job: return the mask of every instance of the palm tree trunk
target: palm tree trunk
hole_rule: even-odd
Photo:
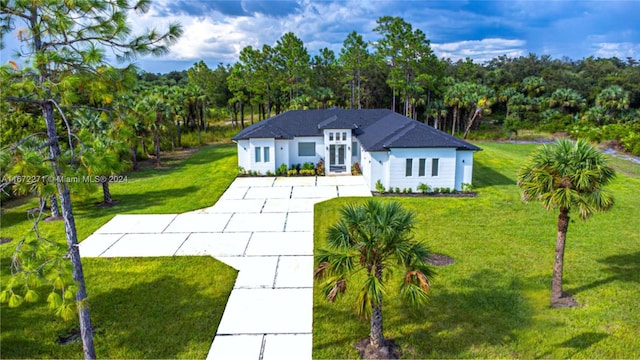
[[[452,131],[451,135],[453,136],[455,135],[455,131],[457,119],[458,113],[458,106],[456,105],[454,105],[453,112],[452,127]]]
[[[107,180],[102,182],[103,194],[103,199],[105,204],[113,203],[112,202],[112,198],[110,192],[108,178]]]
[[[563,276],[563,262],[567,229],[568,229],[569,219],[569,208],[560,208],[560,213],[558,219],[558,228],[554,262],[552,280],[552,304],[563,296],[562,286]]]
[[[73,214],[69,189],[65,182],[56,182],[57,189],[60,199],[68,248],[68,255],[73,267],[72,277],[78,287],[78,289],[75,295],[78,311],[80,332],[83,345],[83,350],[85,359],[96,359],[96,354],[93,339],[93,328],[92,328],[89,308],[87,304],[87,296],[84,275],[78,245],[75,221]],[[61,156],[61,152],[59,147],[52,102],[46,100],[42,106],[46,125],[47,134],[49,141],[49,149],[52,161],[53,175],[57,178],[62,177],[62,172],[57,162]]]
[[[372,314],[370,320],[370,338],[371,346],[376,349],[382,349],[385,344],[383,333],[382,300],[380,303],[372,307]],[[382,265],[377,265],[375,271],[375,275],[381,282],[382,278]]]

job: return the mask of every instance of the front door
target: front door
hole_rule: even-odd
[[[345,158],[346,154],[346,145],[342,144],[331,144],[329,151],[329,171],[332,173],[341,173],[346,172]]]

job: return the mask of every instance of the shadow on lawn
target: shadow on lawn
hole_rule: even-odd
[[[108,214],[122,214],[136,212],[154,206],[160,205],[168,199],[182,197],[187,199],[188,195],[198,191],[198,187],[194,186],[175,188],[160,190],[152,190],[134,194],[113,194],[114,199],[120,201],[117,205],[110,207],[96,207],[93,201],[84,201],[78,206],[81,210],[82,216],[90,218],[101,217]]]
[[[473,184],[474,188],[481,188],[496,185],[515,185],[516,181],[498,172],[492,168],[484,165],[480,162],[475,162],[473,169],[474,173],[473,178]]]
[[[397,321],[389,322],[389,326],[413,330],[404,334],[397,339],[403,348],[409,350],[406,354],[409,358],[442,357],[483,357],[483,354],[474,354],[473,349],[483,344],[499,345],[517,341],[516,330],[530,325],[532,310],[520,294],[522,289],[518,283],[502,284],[500,280],[505,278],[503,274],[488,270],[483,270],[462,281],[461,285],[454,290],[438,289],[433,292],[426,312],[403,311]]]
[[[165,276],[146,282],[139,279],[129,287],[114,289],[98,294],[90,299],[92,308],[92,322],[97,329],[95,339],[98,356],[108,358],[179,358],[188,353],[194,355],[193,346],[201,346],[206,356],[220,318],[212,319],[218,311],[221,317],[227,299],[211,301],[211,298],[200,295],[201,289],[173,276]]]
[[[607,277],[573,289],[567,289],[570,294],[575,294],[601,286],[615,281],[636,282],[640,282],[640,251],[635,253],[614,255],[598,260],[598,262],[606,265],[603,271],[612,275]]]
[[[33,304],[24,304],[18,308],[9,308],[4,303],[0,308],[0,315],[2,319],[0,323],[1,342],[0,353],[0,358],[5,359],[50,358],[66,358],[70,356],[68,352],[72,353],[76,353],[79,359],[82,355],[82,347],[80,343],[67,345],[64,349],[65,353],[60,354],[60,348],[56,341],[56,337],[52,332],[46,333],[52,336],[48,339],[44,339],[41,337],[44,331],[30,329],[30,327],[36,328],[45,321],[51,323],[43,327],[57,329],[61,330],[66,325],[62,320],[55,317],[52,312],[48,309],[45,301],[40,301]],[[42,314],[47,314],[47,316],[42,316]]]
[[[569,358],[573,358],[577,355],[583,350],[587,349],[593,345],[610,336],[605,333],[590,332],[586,332],[575,336],[570,339],[556,345],[554,345],[554,348],[571,348],[575,350],[574,352],[562,357]],[[547,358],[553,355],[549,351],[538,356],[538,358]]]

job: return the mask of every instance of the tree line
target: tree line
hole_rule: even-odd
[[[374,42],[367,42],[355,31],[348,34],[338,54],[325,47],[312,57],[301,39],[291,32],[285,34],[272,46],[265,44],[258,48],[247,46],[240,52],[239,61],[210,70],[202,60],[187,71],[164,74],[140,73],[139,80],[152,84],[171,84],[175,86],[185,86],[190,83],[189,73],[197,69],[201,81],[203,94],[210,105],[211,112],[246,126],[245,121],[259,121],[286,110],[336,107],[349,108],[390,108],[407,116],[455,135],[507,137],[517,135],[519,130],[532,129],[548,132],[565,132],[575,137],[585,137],[592,141],[612,140],[629,152],[640,155],[640,65],[636,59],[602,58],[588,57],[580,60],[554,59],[547,55],[530,54],[513,58],[502,55],[480,65],[469,58],[454,61],[435,57],[425,33],[400,18],[386,16],[378,19],[374,32],[380,35]],[[473,135],[473,130],[489,130],[479,135]]]

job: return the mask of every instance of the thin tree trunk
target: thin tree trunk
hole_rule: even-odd
[[[195,105],[196,119],[193,120],[195,120],[197,127],[198,145],[200,145],[202,144],[201,135],[201,115],[199,111],[198,102],[198,100],[197,99]]]
[[[563,280],[563,263],[567,229],[568,231],[569,219],[569,208],[560,208],[560,212],[558,218],[557,236],[552,279],[552,293],[551,297],[552,305],[562,297],[563,293],[563,288],[562,284]]]
[[[105,204],[113,203],[112,202],[112,198],[110,192],[108,178],[107,180],[102,182],[101,184],[103,189],[103,200]]]
[[[179,119],[179,117],[176,122],[177,124],[177,143],[178,147],[181,147],[181,123]]]
[[[52,217],[57,218],[61,218],[61,213],[60,211],[58,202],[57,197],[55,194],[50,195],[51,213]]]
[[[136,146],[129,146],[132,163],[132,166],[134,171],[139,169],[138,168],[137,153]]]
[[[252,96],[251,92],[249,92],[249,96],[250,114],[250,121],[253,126],[254,123],[254,112],[253,107]]]
[[[96,354],[93,339],[93,331],[88,303],[83,270],[78,245],[75,221],[73,215],[70,194],[67,184],[61,181],[56,183],[57,188],[60,199],[65,230],[68,248],[68,256],[72,264],[73,270],[72,276],[79,289],[75,294],[78,311],[80,331],[83,345],[84,359],[96,359]],[[43,105],[43,113],[46,124],[52,168],[55,178],[60,178],[63,174],[57,162],[61,155],[55,124],[52,101],[46,101]]]
[[[362,109],[361,102],[361,81],[360,77],[361,77],[360,73],[360,69],[358,66],[357,87],[357,107],[358,109]]]
[[[396,109],[396,91],[397,90],[393,89],[392,100],[392,109],[395,113]]]
[[[159,125],[160,121],[159,116],[157,114],[156,121],[154,132],[154,150],[156,158],[156,166],[157,168],[161,167],[160,152],[160,144]]]
[[[475,121],[479,114],[481,114],[481,110],[480,108],[476,108],[476,110],[473,115],[473,116],[470,120],[465,131],[463,135],[463,139],[466,139],[468,134],[470,131]]]
[[[246,128],[245,127],[244,120],[244,109],[243,102],[241,102],[239,103],[240,109],[240,118],[242,129]]]
[[[454,105],[453,112],[452,126],[452,130],[451,135],[454,136],[455,134],[455,130],[457,119],[458,110],[458,106],[456,105]]]

